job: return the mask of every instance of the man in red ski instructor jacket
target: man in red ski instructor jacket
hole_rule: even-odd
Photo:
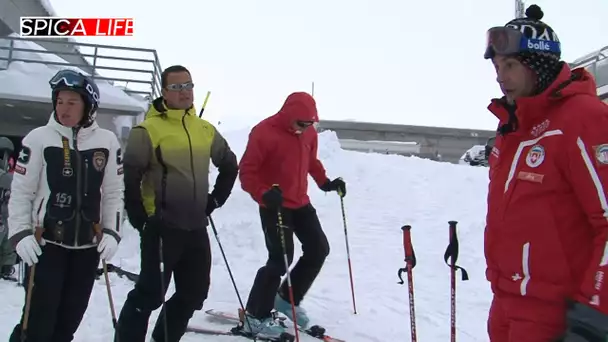
[[[329,245],[314,208],[307,196],[309,173],[322,191],[338,191],[343,197],[346,193],[345,183],[339,178],[330,181],[322,164],[317,158],[318,136],[313,124],[318,121],[316,103],[312,96],[301,91],[289,95],[278,113],[258,123],[251,131],[246,149],[239,165],[241,186],[258,204],[269,260],[258,271],[246,306],[247,321],[244,327],[246,332],[276,337],[287,330],[273,320],[271,312],[274,308],[293,320],[288,284],[280,284],[281,278],[286,272],[286,268],[279,229],[283,230],[288,263],[292,262],[294,250],[293,234],[301,241],[303,254],[290,273],[297,323],[302,327],[307,328],[309,319],[300,303],[318,275],[329,252]],[[282,222],[277,221],[280,210]]]
[[[496,142],[489,159],[490,169],[487,221],[485,236],[486,273],[494,294],[488,321],[489,336],[492,342],[577,342],[608,341],[608,202],[606,194],[608,187],[608,107],[598,99],[594,79],[583,69],[572,70],[561,59],[560,43],[555,32],[542,21],[543,14],[539,6],[533,5],[526,10],[526,17],[513,20],[504,26],[489,29],[485,58],[492,60],[504,98],[492,100],[489,108],[500,120]]]

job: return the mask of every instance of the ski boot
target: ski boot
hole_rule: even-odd
[[[286,316],[293,322],[294,321],[292,313],[292,307],[290,302],[285,300],[278,293],[275,297],[274,307],[277,311]],[[305,309],[299,306],[295,306],[295,312],[297,324],[301,329],[307,329],[310,322],[310,320],[306,313]]]
[[[242,332],[248,335],[253,336],[264,338],[280,340],[287,333],[286,328],[276,323],[272,316],[264,319],[259,319],[247,313],[246,313],[242,323]]]

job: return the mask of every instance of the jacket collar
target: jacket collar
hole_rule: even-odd
[[[56,119],[55,113],[52,112],[47,124],[51,128],[57,132],[61,135],[71,140],[77,137],[83,138],[88,136],[92,134],[97,128],[99,128],[98,124],[94,120],[93,124],[87,127],[81,128],[77,130],[61,125]]]
[[[147,113],[145,118],[158,116],[164,119],[181,120],[185,115],[192,116],[196,115],[195,107],[193,106],[185,110],[181,109],[171,109],[167,108],[163,98],[159,97],[154,100]]]
[[[581,68],[571,70],[567,63],[563,63],[563,67],[555,81],[543,92],[535,96],[521,98],[517,100],[514,106],[507,105],[505,98],[493,99],[488,108],[500,121],[499,131],[507,125],[514,125],[512,132],[520,128],[526,130],[551,114],[551,108],[566,98],[579,94],[591,94],[596,95],[596,87],[594,79],[585,69]]]

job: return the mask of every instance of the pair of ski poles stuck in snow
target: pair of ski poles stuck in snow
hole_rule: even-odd
[[[450,342],[456,342],[456,270],[461,270],[463,282],[469,279],[467,271],[463,268],[456,265],[459,252],[459,246],[457,234],[457,221],[449,221],[449,243],[444,254],[444,261],[450,267],[451,289],[451,321]],[[414,292],[413,275],[413,269],[416,265],[416,259],[411,238],[411,225],[406,225],[402,227],[403,235],[403,243],[405,255],[405,267],[398,270],[399,284],[405,284],[402,275],[405,271],[407,275],[409,301],[409,307],[411,331],[411,342],[417,342]]]

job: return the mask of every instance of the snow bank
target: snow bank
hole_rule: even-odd
[[[41,102],[51,102],[51,96],[48,82],[60,69],[71,69],[89,75],[89,74],[75,67],[46,64],[47,63],[68,63],[63,59],[54,54],[18,51],[12,50],[12,58],[29,60],[30,62],[13,61],[7,66],[7,61],[0,61],[0,97]],[[135,99],[120,89],[103,80],[95,80],[100,90],[101,108],[106,109],[137,111],[144,111],[149,107],[145,101]],[[14,40],[13,43],[15,48],[28,49],[40,51],[48,51],[34,42]],[[0,38],[0,46],[6,47],[10,46],[11,40]],[[8,57],[8,50],[0,50],[0,55],[3,59]]]

